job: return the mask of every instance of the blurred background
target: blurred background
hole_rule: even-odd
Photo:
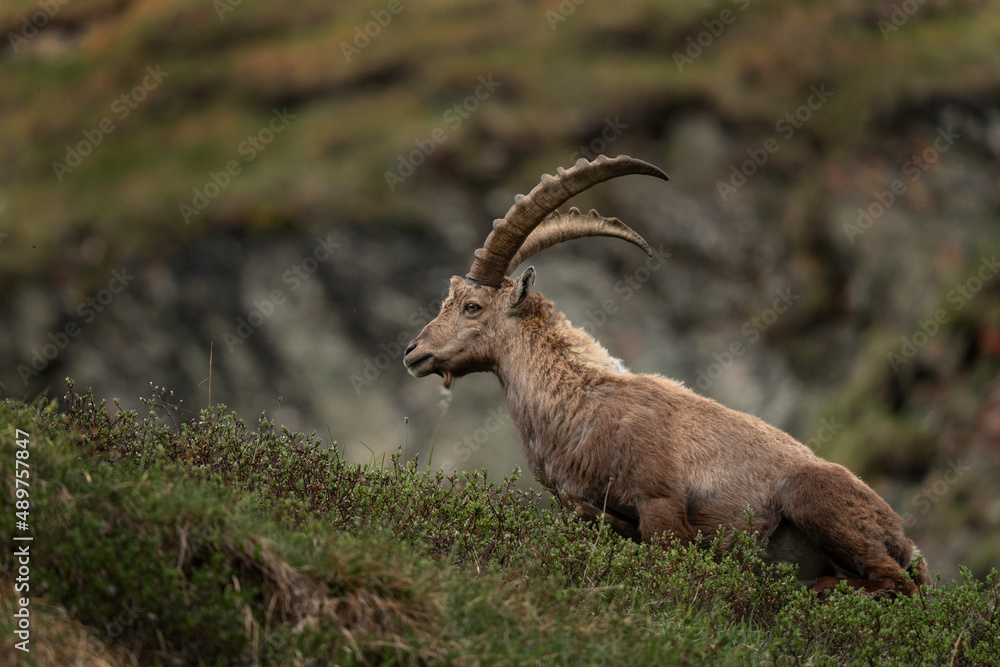
[[[539,289],[636,372],[661,372],[733,408],[756,414],[864,477],[898,511],[935,571],[953,579],[963,563],[979,577],[1000,562],[1000,61],[1000,6],[981,0],[690,2],[313,0],[6,0],[0,13],[0,391],[6,397],[62,396],[66,378],[140,411],[151,384],[172,390],[185,420],[221,402],[252,422],[262,413],[293,430],[314,432],[362,463],[399,450],[446,470],[486,468],[497,477],[525,463],[494,377],[467,376],[443,394],[439,378],[412,379],[401,364],[402,349],[436,313],[451,275],[465,275],[494,218],[556,167],[601,154],[638,156],[667,170],[671,183],[633,176],[602,184],[571,202],[626,221],[657,250],[652,260],[620,240],[584,239],[533,257]]]

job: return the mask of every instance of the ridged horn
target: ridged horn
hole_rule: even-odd
[[[514,204],[503,218],[494,221],[493,228],[482,248],[475,251],[475,261],[466,278],[480,284],[499,288],[506,276],[508,267],[535,228],[561,205],[574,196],[597,184],[616,177],[633,174],[645,174],[668,180],[668,176],[657,167],[644,161],[627,156],[611,158],[602,155],[590,163],[583,157],[570,169],[557,168],[556,177],[548,174],[543,175],[539,184],[526,195],[516,195]]]
[[[627,241],[639,247],[648,255],[652,256],[652,250],[640,235],[616,218],[607,218],[600,216],[594,209],[585,215],[575,207],[571,207],[567,213],[554,212],[544,219],[532,232],[510,262],[505,275],[510,275],[519,265],[538,252],[559,243],[584,237],[603,236],[619,238]]]

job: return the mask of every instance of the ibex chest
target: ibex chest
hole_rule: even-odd
[[[588,436],[590,429],[586,427],[567,429],[563,432],[535,424],[520,430],[523,446],[523,452],[532,472],[538,471],[547,480],[554,480],[560,488],[578,497],[597,500],[606,496],[610,480],[622,474],[620,469],[624,462],[614,455],[614,450],[592,442]]]

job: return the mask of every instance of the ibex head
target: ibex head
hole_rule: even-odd
[[[544,307],[544,298],[531,296],[535,270],[530,267],[515,280],[507,277],[524,261],[539,251],[561,242],[588,236],[611,236],[629,241],[651,255],[651,249],[640,235],[615,218],[604,218],[594,211],[584,214],[574,207],[564,214],[555,210],[575,195],[603,181],[629,174],[645,174],[668,180],[667,175],[654,165],[626,156],[608,158],[603,155],[591,162],[581,158],[571,169],[558,168],[556,176],[544,175],[539,184],[527,196],[518,195],[504,218],[497,220],[483,247],[475,252],[475,262],[466,277],[453,276],[449,296],[438,315],[407,347],[403,363],[416,378],[435,373],[442,376],[447,388],[453,378],[475,372],[496,370],[497,358],[511,352],[503,348],[513,339],[504,333],[514,330],[523,317]]]

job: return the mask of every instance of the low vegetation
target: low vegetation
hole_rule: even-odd
[[[361,465],[348,464],[333,444],[277,428],[262,415],[254,430],[221,405],[181,421],[168,393],[154,391],[148,418],[104,404],[71,386],[62,406],[46,400],[0,403],[0,436],[4,477],[13,481],[19,434],[28,433],[29,494],[28,531],[18,529],[15,484],[5,483],[0,519],[0,567],[3,573],[0,655],[27,664],[273,664],[277,665],[414,663],[501,664],[838,664],[861,663],[986,665],[1000,662],[1000,578],[997,573],[929,587],[914,597],[879,602],[844,589],[823,600],[795,585],[793,571],[765,566],[744,532],[734,553],[719,554],[712,546],[682,548],[667,541],[642,546],[620,539],[603,526],[578,520],[542,494],[515,489],[516,472],[495,483],[481,473],[449,477],[399,455]],[[14,535],[30,535],[29,591],[15,592]],[[30,654],[19,651],[15,613],[24,595],[30,596]]]

